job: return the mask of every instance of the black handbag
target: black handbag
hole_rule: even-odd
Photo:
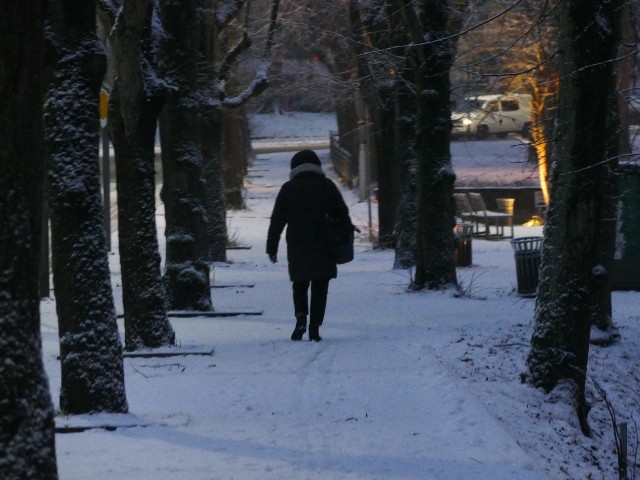
[[[335,215],[327,213],[325,217],[325,233],[331,253],[336,264],[343,264],[351,262],[354,258],[354,230],[356,230],[351,221],[348,215]]]

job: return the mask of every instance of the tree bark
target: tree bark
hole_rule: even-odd
[[[403,80],[396,79],[396,130],[395,137],[396,157],[402,165],[402,188],[399,201],[396,225],[394,268],[407,269],[416,266],[417,230],[417,161],[413,143],[415,132],[415,107],[414,96]],[[402,76],[407,76],[409,72],[405,72]]]
[[[105,56],[96,36],[96,3],[82,0],[55,0],[50,2],[50,39],[57,55],[57,63],[46,97],[45,124],[49,162],[49,202],[51,218],[52,264],[60,340],[61,378],[60,407],[63,412],[74,414],[92,412],[127,412],[121,344],[119,339],[111,285],[100,189],[100,175],[98,157],[99,135],[98,96],[105,69]]]
[[[3,38],[0,47],[0,116],[0,227],[0,346],[0,473],[2,480],[57,480],[54,433],[54,413],[43,363],[40,330],[39,264],[43,214],[45,173],[42,120],[45,78],[44,49],[45,1],[18,2],[2,0],[0,4],[3,13],[0,22]]]
[[[400,200],[402,164],[396,156],[396,107],[395,75],[398,52],[408,42],[405,35],[398,33],[401,29],[400,15],[393,12],[389,3],[385,1],[376,1],[364,7],[352,2],[350,12],[353,31],[360,37],[358,43],[358,61],[361,89],[371,120],[365,131],[369,133],[373,150],[370,155],[375,161],[375,176],[378,187],[378,243],[381,248],[393,247],[394,243],[397,210]],[[373,52],[384,52],[394,55],[374,55]],[[371,45],[371,50],[366,49],[363,45]]]
[[[198,119],[201,98],[198,94],[197,76],[200,23],[197,0],[160,0],[160,16],[166,31],[161,47],[163,74],[174,89],[160,117],[163,171],[163,181],[162,198],[165,204],[166,228],[165,234],[167,246],[164,277],[168,308],[172,310],[212,310],[209,272],[205,187]]]
[[[395,83],[392,79],[378,88],[381,103],[377,111],[377,125],[375,137],[377,166],[378,200],[378,242],[380,248],[392,248],[395,243],[395,229],[397,222],[397,214],[401,196],[402,186],[401,174],[403,166],[402,162],[398,156],[397,141],[397,124],[399,120],[396,115],[400,113],[396,110],[397,94],[395,90]]]
[[[223,180],[223,170],[221,146],[221,136],[222,126],[221,118],[222,112],[218,109],[203,114],[200,121],[204,166],[204,174],[206,186],[206,201],[207,215],[209,220],[207,228],[209,260],[213,262],[227,262],[227,254],[228,238],[225,191],[225,186]]]
[[[120,260],[122,278],[125,336],[125,349],[155,348],[175,344],[175,334],[167,316],[165,302],[165,292],[160,269],[160,256],[157,235],[155,209],[155,141],[157,120],[164,101],[164,90],[148,80],[151,76],[143,71],[144,54],[142,50],[143,37],[147,37],[145,43],[149,44],[151,16],[153,4],[151,0],[124,0],[110,36],[110,54],[113,60],[115,78],[110,100],[109,127],[114,147],[117,177]],[[147,54],[146,65],[153,64]]]
[[[347,94],[341,91],[336,93],[337,98],[336,107],[336,118],[337,122],[339,143],[351,156],[351,163],[341,172],[339,172],[340,176],[345,180],[348,187],[352,189],[354,185],[353,180],[357,173],[357,161],[359,153],[359,145],[357,131],[358,122],[355,105],[353,98],[354,94],[352,90]]]
[[[583,431],[589,433],[585,393],[591,325],[602,304],[602,291],[606,288],[614,241],[612,224],[614,217],[613,173],[616,162],[610,147],[617,142],[616,123],[610,115],[611,105],[615,103],[615,85],[614,60],[618,41],[618,13],[621,1],[599,1],[587,3],[567,0],[561,3],[560,13],[562,62],[555,167],[552,173],[551,198],[547,217],[533,333],[527,362],[531,383],[551,391],[563,378],[575,384],[575,401]]]
[[[636,38],[636,24],[640,10],[640,6],[637,1],[623,4],[621,13],[619,17],[621,37],[621,41],[619,45],[617,66],[618,92],[617,99],[620,122],[619,147],[620,155],[631,154],[629,107],[628,97],[633,87],[633,82],[634,70],[636,62],[635,48]]]
[[[238,210],[243,209],[246,207],[243,195],[244,187],[244,178],[247,172],[247,152],[244,152],[240,134],[242,126],[242,120],[236,111],[223,111],[222,134],[222,149],[224,185],[225,189],[225,197],[228,208]]]
[[[222,116],[220,104],[214,104],[202,112],[199,121],[200,130],[201,148],[203,159],[203,171],[206,188],[205,204],[208,221],[207,227],[208,249],[208,257],[211,262],[227,262],[226,252],[228,239],[225,192],[224,188],[221,146],[222,134]],[[200,53],[204,66],[200,75],[201,89],[204,99],[212,96],[212,87],[218,83],[216,67],[219,63],[221,55],[219,41],[220,27],[213,14],[204,18],[201,24]],[[213,0],[205,0],[206,7],[215,12],[217,2]]]
[[[458,285],[453,254],[454,242],[453,229],[454,223],[453,187],[455,176],[451,163],[450,146],[451,115],[449,74],[454,54],[454,45],[450,33],[450,23],[451,3],[432,0],[422,0],[417,11],[410,0],[396,0],[403,13],[406,28],[416,46],[412,57],[415,63],[416,112],[416,137],[414,142],[418,166],[418,229],[416,260],[416,271],[412,288],[417,289],[427,288],[436,289],[451,285]],[[431,42],[424,42],[424,38],[431,38]]]

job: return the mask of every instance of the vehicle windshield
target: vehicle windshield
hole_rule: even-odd
[[[456,99],[453,110],[458,112],[465,113],[469,113],[473,111],[481,109],[482,103],[474,99],[467,98],[463,99]]]

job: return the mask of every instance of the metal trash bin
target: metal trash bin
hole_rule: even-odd
[[[474,224],[470,223],[461,223],[455,225],[454,229],[455,243],[454,257],[456,267],[467,267],[472,265],[472,237]]]
[[[514,250],[515,258],[517,281],[517,292],[519,296],[530,297],[535,296],[538,284],[538,274],[541,257],[541,250],[543,237],[523,237],[510,240]]]
[[[515,199],[513,198],[496,198],[497,211],[502,212],[512,215],[514,215]]]

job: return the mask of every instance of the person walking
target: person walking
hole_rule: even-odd
[[[323,323],[327,299],[329,280],[337,277],[337,265],[331,253],[324,229],[325,218],[327,214],[349,217],[348,209],[336,185],[326,177],[322,169],[320,160],[313,150],[302,150],[292,156],[290,178],[281,188],[277,196],[271,217],[267,239],[266,252],[272,262],[277,262],[278,247],[282,231],[287,227],[286,235],[288,270],[292,283],[294,311],[296,323],[290,339],[296,341],[301,340],[307,328],[307,315],[309,315],[309,341],[320,341],[319,328]],[[311,291],[309,303],[309,286]]]

